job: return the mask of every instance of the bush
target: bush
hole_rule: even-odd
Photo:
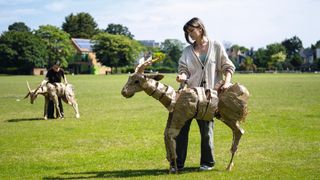
[[[31,73],[32,72],[28,69],[24,69],[16,67],[0,67],[0,74],[4,74],[17,75],[27,75]]]
[[[130,66],[131,67],[124,67],[118,68],[118,72],[123,73],[134,73],[135,70],[134,67]]]
[[[265,73],[266,72],[266,68],[262,68],[260,67],[256,69],[255,72],[256,73]]]

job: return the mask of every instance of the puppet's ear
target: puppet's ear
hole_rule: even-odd
[[[164,78],[164,75],[162,74],[145,74],[146,78],[153,79],[157,81],[159,81]]]
[[[23,98],[25,99],[29,97],[30,93],[29,91],[26,96]]]

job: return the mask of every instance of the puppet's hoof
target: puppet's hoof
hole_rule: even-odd
[[[80,114],[76,114],[76,118],[79,119],[80,118]]]
[[[226,169],[227,171],[231,171],[234,165],[233,161],[232,163],[230,163]]]
[[[47,116],[46,116],[42,119],[47,120]]]

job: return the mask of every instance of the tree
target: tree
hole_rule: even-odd
[[[160,52],[154,52],[152,56],[154,57],[152,58],[157,58],[160,59],[156,62],[158,62],[162,61],[165,57],[166,55],[164,53]]]
[[[293,37],[289,39],[285,39],[282,43],[286,50],[288,62],[289,60],[291,64],[296,67],[300,67],[302,63],[302,59],[299,54],[301,49],[303,48],[302,41],[297,36],[293,36]]]
[[[301,54],[295,53],[297,54],[291,55],[289,60],[292,65],[296,68],[298,68],[302,65],[303,61],[300,55]]]
[[[116,67],[115,68],[117,72],[117,68],[123,66],[132,65],[135,60],[137,59],[141,52],[144,52],[145,48],[137,41],[133,40],[126,36],[122,35],[115,35],[107,33],[101,33],[93,37],[94,45],[93,50],[96,54],[97,57],[101,63],[107,66],[114,67]]]
[[[183,49],[183,44],[180,40],[176,39],[167,39],[163,42],[161,50],[166,54],[166,56],[163,62],[163,65],[166,66],[174,68],[176,68],[178,67],[178,63],[179,59],[181,56]]]
[[[278,43],[274,43],[266,46],[266,53],[268,68],[271,69],[283,69],[282,64],[285,61],[286,57],[286,49],[282,44]]]
[[[300,51],[303,47],[302,42],[297,36],[293,36],[293,37],[289,39],[285,39],[282,43],[282,44],[286,49],[287,55],[291,57],[292,56],[300,52]]]
[[[94,20],[92,16],[88,13],[80,12],[82,13],[80,13],[76,15],[71,14],[65,18],[65,22],[62,24],[62,28],[63,30],[71,35],[71,37],[76,38],[85,38],[89,39],[93,36],[97,34],[99,30],[97,28],[97,24]]]
[[[38,37],[29,32],[9,31],[2,34],[0,38],[0,63],[1,71],[5,73],[28,74],[30,74],[31,70],[35,67],[44,67],[47,63],[46,59],[47,55],[45,43]],[[12,71],[8,70],[11,69]]]
[[[254,61],[253,59],[254,65],[255,63],[258,67],[267,68],[268,60],[267,53],[266,49],[262,48],[260,48],[254,53],[253,57]]]
[[[108,26],[105,31],[106,32],[110,34],[120,35],[124,35],[130,38],[131,39],[133,39],[134,35],[133,36],[127,27],[120,24],[116,24],[110,23],[112,24],[108,24]]]
[[[284,62],[286,58],[286,54],[282,51],[279,52],[272,55],[271,56],[271,60],[268,62],[269,68],[279,69],[283,69],[282,63]]]
[[[230,49],[233,51],[238,52],[239,51],[244,54],[245,53],[248,51],[249,51],[249,49],[243,46],[240,46],[236,44],[232,45]]]
[[[48,54],[48,65],[50,66],[56,62],[56,61],[60,61],[62,65],[62,67],[66,67],[68,66],[68,62],[72,59],[75,52],[75,50],[70,40],[70,35],[67,33],[61,30],[57,27],[51,25],[47,25],[45,26],[40,26],[38,30],[35,31],[35,35],[39,37],[45,42]]]
[[[30,32],[30,28],[26,25],[25,24],[24,22],[17,22],[13,23],[14,24],[8,26],[8,30],[11,31],[27,32]]]
[[[320,48],[320,40],[319,40],[315,43],[316,44],[311,46],[314,46],[316,48]]]
[[[271,58],[271,56],[280,52],[284,52],[282,53],[286,54],[286,49],[282,44],[278,43],[272,43],[274,44],[270,44],[266,46],[266,53],[269,58]]]
[[[249,71],[249,70],[253,71],[256,70],[256,66],[253,62],[253,59],[251,57],[247,56],[247,58],[246,56],[244,60],[240,65],[240,70],[244,70]]]

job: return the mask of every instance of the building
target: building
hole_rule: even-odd
[[[140,40],[138,41],[144,45],[144,46],[156,48],[160,48],[160,43],[156,42],[154,41],[156,40]]]
[[[317,48],[316,51],[316,59],[320,59],[320,48]]]
[[[70,72],[70,73],[79,74],[107,74],[111,73],[111,68],[103,65],[96,59],[96,56],[92,49],[93,44],[91,40],[90,39],[72,38],[71,40],[77,52],[73,60],[69,62],[69,64],[68,68]]]
[[[300,57],[301,56],[303,60],[303,64],[313,64],[314,60],[313,50],[309,48],[305,49],[301,49],[300,53]]]
[[[241,52],[241,50],[237,48],[231,48],[233,47],[226,49],[226,51],[228,55],[228,56],[233,62],[236,66],[237,67],[239,67],[244,61],[247,56],[249,56],[248,53],[244,52]]]
[[[313,71],[319,68],[317,64],[320,57],[320,48],[313,49],[311,48],[305,48],[307,49],[302,48],[300,51],[300,55],[303,61],[301,67],[300,67],[302,71]]]
[[[33,68],[32,73],[34,75],[46,75],[47,73],[47,69],[45,68]]]

